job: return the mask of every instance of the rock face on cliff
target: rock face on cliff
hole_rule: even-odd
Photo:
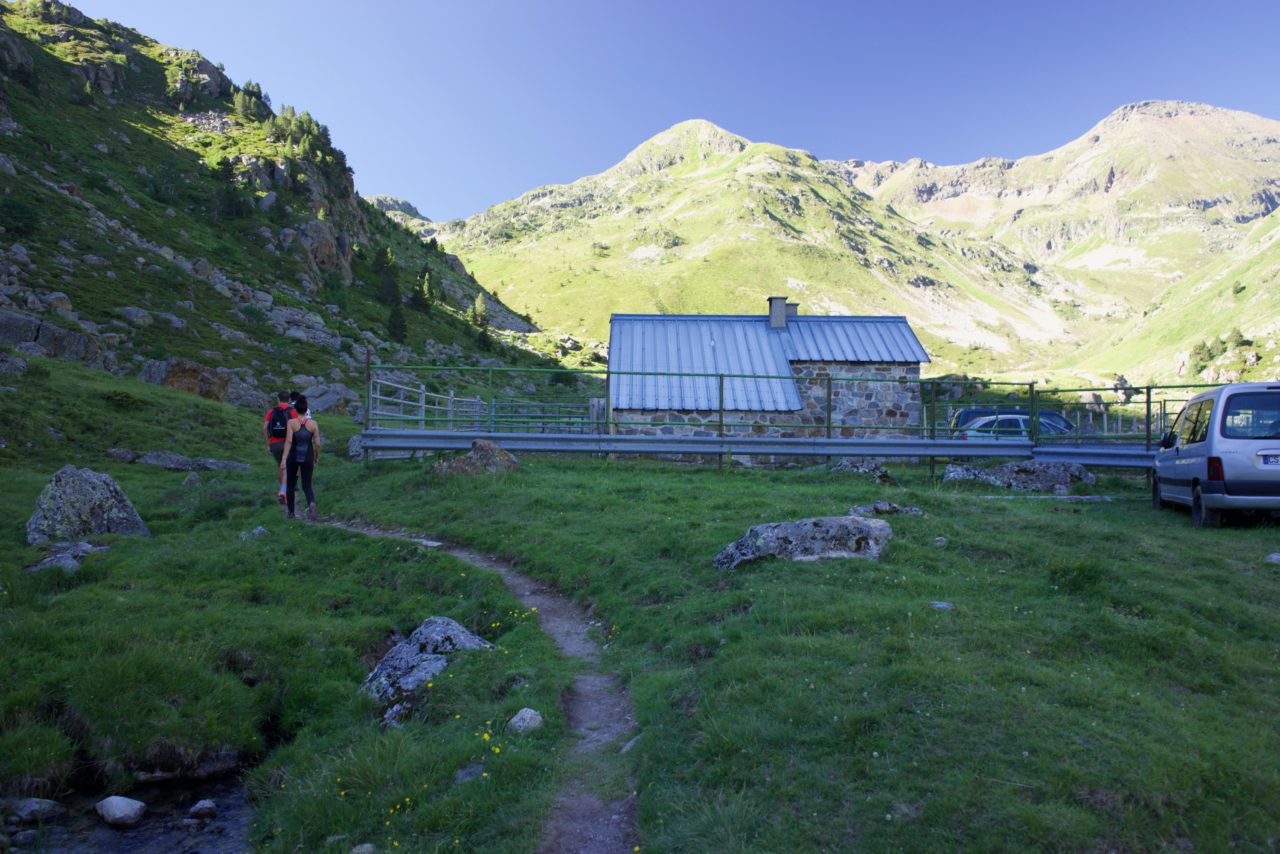
[[[28,544],[35,545],[54,540],[71,540],[97,534],[113,534],[150,536],[148,529],[128,498],[109,475],[67,464],[56,473],[39,496],[35,509],[26,526]]]

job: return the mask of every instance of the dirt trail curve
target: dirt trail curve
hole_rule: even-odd
[[[465,548],[447,545],[407,531],[387,529],[364,523],[327,520],[328,526],[366,535],[398,539],[439,550],[480,569],[496,572],[514,596],[527,608],[537,608],[540,626],[566,655],[588,664],[589,671],[578,676],[564,702],[569,731],[579,738],[573,752],[587,756],[616,752],[622,739],[635,728],[635,720],[628,697],[614,675],[601,670],[601,650],[589,634],[590,620],[583,609],[548,586],[519,573],[508,563]],[[607,803],[592,791],[587,779],[571,778],[558,795],[544,829],[538,854],[608,854],[632,851],[637,842],[634,824],[635,798],[630,796]]]

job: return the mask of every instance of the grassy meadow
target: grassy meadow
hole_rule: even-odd
[[[446,479],[419,462],[351,463],[330,452],[316,471],[321,513],[410,528],[504,557],[594,609],[608,665],[625,679],[639,722],[636,746],[600,772],[613,789],[625,771],[637,786],[639,833],[645,850],[1273,850],[1280,841],[1279,567],[1263,561],[1278,546],[1275,524],[1255,521],[1197,532],[1184,513],[1151,511],[1142,478],[1105,475],[1091,491],[1115,497],[1109,504],[983,499],[990,487],[934,483],[924,466],[890,465],[902,488],[817,469],[723,470],[650,461],[530,456],[513,475]],[[0,783],[6,794],[82,787],[127,788],[134,769],[228,745],[250,759],[258,847],[279,850],[343,850],[361,840],[398,850],[533,850],[547,808],[572,765],[558,701],[575,671],[493,576],[415,547],[282,520],[270,493],[270,469],[254,414],[65,365],[39,361],[0,411],[5,520],[0,527]],[[112,473],[138,506],[155,537],[115,540],[73,577],[22,571],[38,554],[22,545],[24,523],[45,480],[66,461]],[[881,561],[763,562],[718,574],[709,560],[753,523],[835,514],[876,498],[922,507],[926,517],[890,517],[895,536]],[[431,613],[454,617],[499,646],[455,660],[404,729],[384,732],[357,686],[392,629],[408,630]],[[105,460],[103,450],[118,445],[252,461],[251,473],[204,473],[200,487],[182,487],[183,474]],[[547,715],[547,727],[517,739],[499,727],[524,704]],[[199,438],[170,444],[162,420],[201,424]],[[333,416],[320,419],[336,451],[354,427]],[[479,763],[489,776],[454,786],[457,770]],[[243,542],[238,535],[260,524],[271,534]]]

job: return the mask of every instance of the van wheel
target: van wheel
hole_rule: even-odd
[[[1159,511],[1166,508],[1167,504],[1162,498],[1160,485],[1158,477],[1153,475],[1152,482],[1152,506],[1154,510]]]
[[[1200,487],[1193,488],[1192,505],[1192,523],[1194,528],[1218,528],[1221,524],[1221,511],[1215,508],[1208,508],[1204,506]]]

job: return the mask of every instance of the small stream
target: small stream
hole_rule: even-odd
[[[227,777],[219,780],[146,786],[130,791],[127,796],[148,804],[148,814],[137,827],[124,830],[113,829],[104,824],[93,809],[102,796],[77,796],[61,802],[71,810],[70,816],[45,825],[34,842],[14,848],[14,852],[46,852],[62,854],[244,854],[249,850],[252,815],[243,783],[239,778]],[[217,806],[217,817],[204,821],[188,820],[188,811],[198,800],[213,800]]]

